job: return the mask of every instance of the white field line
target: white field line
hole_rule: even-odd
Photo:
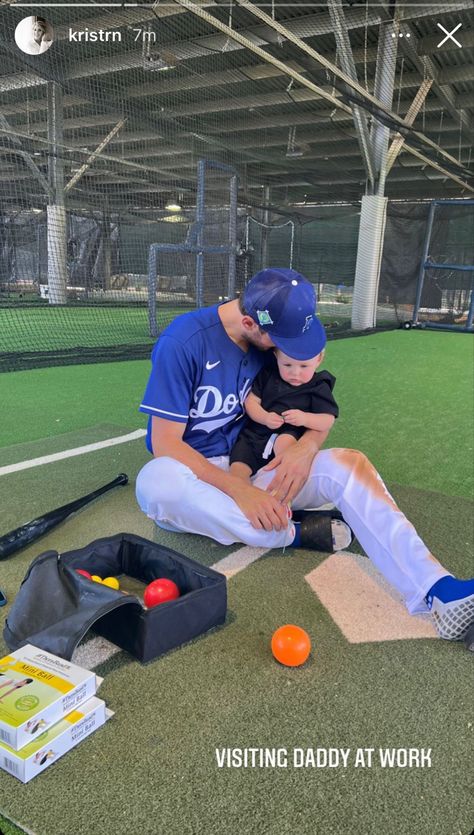
[[[141,438],[146,434],[146,430],[142,429],[138,429],[130,433],[90,444],[35,458],[0,467],[0,476],[5,475],[73,457],[121,444]]]
[[[211,568],[225,575],[228,580],[257,560],[271,549],[258,547],[245,546],[223,558],[211,566]]]

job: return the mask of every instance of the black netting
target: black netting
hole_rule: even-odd
[[[15,31],[24,18],[28,38],[38,21],[20,4],[0,3],[0,331],[0,368],[6,370],[47,363],[144,356],[152,345],[150,318],[157,334],[180,311],[238,294],[253,273],[270,264],[297,268],[317,285],[320,315],[331,330],[351,330],[357,254],[371,238],[370,229],[359,238],[361,196],[387,195],[389,203],[376,317],[378,326],[393,326],[413,316],[430,200],[472,195],[472,135],[469,117],[473,89],[468,47],[436,49],[436,21],[468,32],[471,9],[457,2],[454,18],[448,2],[380,6],[374,3],[241,5],[218,0],[213,6],[158,3],[109,8],[67,4],[45,5],[47,44],[19,43]],[[441,207],[436,214],[429,258],[447,266],[427,269],[417,317],[456,323],[466,315],[473,273],[454,270],[452,264],[472,264],[472,225]],[[149,253],[154,244],[181,247],[163,256],[150,296]],[[231,210],[229,179],[219,165],[238,173],[238,211]],[[212,161],[200,196],[199,160]],[[232,259],[227,252],[211,252],[212,247],[233,247]]]
[[[465,205],[453,204],[418,204],[414,205],[402,204],[389,205],[385,235],[379,292],[379,304],[394,308],[399,323],[414,321],[414,317],[418,323],[433,322],[455,325],[466,324],[474,288],[474,205],[467,201]],[[430,208],[432,213],[431,235],[429,231]],[[419,292],[418,310],[416,306],[418,288]]]

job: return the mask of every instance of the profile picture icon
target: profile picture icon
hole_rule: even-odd
[[[44,18],[39,16],[30,16],[21,20],[18,24],[15,30],[15,41],[20,50],[27,54],[33,55],[42,54],[48,50],[53,43],[54,35],[53,28],[49,22]]]

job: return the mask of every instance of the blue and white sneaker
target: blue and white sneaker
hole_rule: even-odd
[[[474,580],[463,581],[447,575],[438,581],[430,590],[425,598],[440,637],[449,640],[462,640],[474,622]]]

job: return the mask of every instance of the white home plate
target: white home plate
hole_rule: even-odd
[[[347,552],[340,552],[329,557],[304,578],[318,597],[346,638],[351,643],[379,642],[383,641],[439,637],[428,613],[414,616],[408,613],[401,598],[378,572],[367,558]]]

